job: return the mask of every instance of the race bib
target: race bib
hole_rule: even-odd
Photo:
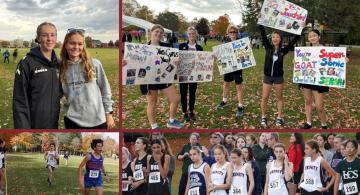
[[[316,180],[315,179],[310,177],[306,177],[304,180],[305,184],[308,185],[316,186]]]
[[[356,182],[352,182],[350,183],[344,184],[343,187],[344,185],[344,190],[346,195],[353,194],[357,194],[358,192],[357,184]]]
[[[280,189],[280,180],[278,179],[274,180],[272,180],[269,184],[271,189]]]
[[[149,183],[160,183],[160,172],[151,172],[149,175]]]
[[[240,195],[242,193],[242,189],[241,186],[237,186],[233,185],[230,192],[231,195]]]
[[[124,183],[122,183],[122,191],[128,191],[129,185],[130,184]]]
[[[99,176],[100,171],[98,170],[90,170],[89,174],[89,178],[98,178]]]
[[[189,189],[188,195],[200,195],[199,187],[197,187],[195,188]]]
[[[144,174],[142,170],[138,170],[134,172],[134,177],[135,181],[143,180],[144,178]]]

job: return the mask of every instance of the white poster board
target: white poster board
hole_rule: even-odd
[[[261,15],[258,21],[258,24],[290,33],[300,35],[302,31],[306,24],[306,20],[308,15],[308,11],[301,7],[293,3],[289,2],[285,0],[265,0],[262,6]]]
[[[314,85],[341,88],[345,88],[346,80],[346,47],[295,47],[294,54],[294,67],[293,82],[295,83],[310,84]]]
[[[219,69],[220,75],[221,75],[243,69],[252,67],[256,65],[256,62],[250,45],[250,41],[248,37],[246,37],[241,39],[227,43],[216,46],[213,47],[213,52],[214,54],[217,58],[217,64]]]

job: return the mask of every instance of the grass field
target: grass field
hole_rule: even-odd
[[[7,155],[7,168],[8,190],[8,195],[27,195],[31,194],[38,195],[80,195],[81,192],[78,186],[78,181],[77,168],[84,157],[74,156],[70,156],[68,166],[65,166],[65,161],[60,157],[60,165],[54,170],[54,180],[53,185],[49,188],[47,181],[47,175],[46,164],[43,157],[43,154],[35,153],[11,153]],[[110,174],[110,182],[108,183],[104,181],[104,195],[111,195],[118,194],[119,190],[119,160],[117,160],[106,158],[104,161],[105,170]]]
[[[13,81],[15,73],[16,65],[13,60],[11,55],[10,64],[4,64],[2,53],[0,56],[0,114],[0,128],[7,129],[13,128],[12,109],[12,101],[13,85]],[[100,60],[104,68],[111,87],[112,93],[112,97],[114,102],[113,106],[114,110],[114,119],[117,125],[119,116],[118,111],[119,99],[118,94],[118,49],[106,49],[102,48],[100,49],[88,49],[92,57]],[[30,50],[28,49],[19,49],[18,61]],[[63,111],[61,111],[60,124],[60,128],[64,128],[62,115]],[[60,51],[56,49],[56,52],[58,55]],[[10,50],[12,55],[13,49]],[[4,51],[4,48],[1,50]]]
[[[222,110],[216,110],[216,107],[222,99],[222,91],[223,77],[219,75],[218,68],[214,65],[214,78],[212,82],[198,84],[195,108],[197,115],[197,121],[192,123],[186,123],[185,128],[190,129],[261,129],[260,122],[261,112],[260,108],[265,50],[261,49],[254,49],[254,53],[257,65],[243,71],[245,111],[244,116],[240,118],[235,118],[237,102],[235,84],[232,84],[229,97],[228,106]],[[327,114],[329,127],[334,129],[341,128],[360,128],[360,101],[359,97],[360,91],[360,80],[357,78],[360,73],[360,49],[354,48],[347,67],[347,73],[346,77],[347,81],[346,89],[331,88],[329,93],[325,95],[325,109]],[[286,55],[284,64],[285,80],[284,93],[285,104],[284,108],[285,124],[283,128],[290,129],[299,129],[305,119],[303,95],[297,84],[292,83],[293,68],[291,64],[293,56],[292,52]],[[123,87],[123,127],[129,129],[150,128],[146,114],[146,100],[145,96],[141,96],[139,86]],[[169,105],[165,97],[161,93],[157,108],[157,122],[164,129],[168,118]],[[268,105],[268,117],[270,128],[275,128],[274,122],[276,118],[276,98],[274,93],[272,93]],[[211,51],[211,47],[221,43],[210,40],[203,50]],[[315,110],[313,116],[313,126],[320,129],[320,124]],[[177,118],[182,119],[181,105],[179,103]],[[175,85],[177,89],[179,85]]]

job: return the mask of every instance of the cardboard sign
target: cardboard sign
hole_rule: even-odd
[[[289,2],[285,0],[265,0],[262,7],[261,11],[261,15],[258,21],[258,24],[276,29],[299,35],[301,34],[303,28],[306,24],[306,20],[308,15],[308,11],[297,5],[293,3]]]
[[[333,87],[341,88],[345,88],[346,80],[346,47],[295,47],[294,54],[294,62],[295,60],[294,69],[293,82],[296,83],[310,84],[315,85]]]
[[[178,79],[175,81],[181,83],[202,82],[208,82],[212,81],[213,75],[213,64],[214,60],[212,54],[212,52],[198,51],[186,51],[180,50],[179,53],[180,64],[177,70],[176,76],[174,76]]]
[[[179,54],[179,50],[177,49],[166,47],[148,45],[132,43],[125,43],[124,59],[128,63],[122,69],[122,84],[125,85],[153,84],[158,84],[173,83],[175,74],[177,70],[177,66],[174,64],[174,60],[178,58]]]
[[[221,75],[243,69],[255,66],[257,64],[256,63],[252,50],[250,46],[250,41],[248,37],[216,46],[213,47],[213,50],[214,54],[217,58],[217,64],[219,69],[220,75]]]

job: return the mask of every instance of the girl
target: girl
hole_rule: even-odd
[[[236,148],[235,149],[231,151],[231,155],[230,156],[233,169],[232,183],[229,194],[232,195],[248,195],[252,194],[254,187],[254,180],[253,171],[251,167],[251,164],[246,163],[243,159],[242,154],[240,149]],[[249,183],[249,188],[248,186]]]
[[[166,126],[169,128],[181,129],[183,127],[183,123],[175,119],[177,109],[180,98],[176,92],[176,90],[174,86],[170,84],[150,84],[148,85],[141,85],[140,87],[142,95],[146,95],[147,103],[147,115],[152,129],[158,129],[160,128],[156,122],[155,114],[156,105],[158,98],[158,91],[162,91],[167,98],[170,104],[169,116],[171,116],[167,122]],[[151,32],[149,45],[168,47],[171,47],[166,43],[160,42],[161,39],[164,33],[164,28],[160,25],[157,24],[152,27]],[[180,61],[176,60],[174,62],[177,66]],[[123,65],[126,65],[127,61],[123,61]]]
[[[187,121],[191,121],[189,120],[195,121],[196,119],[194,111],[196,95],[197,83],[180,83],[180,87],[181,101],[182,109],[184,116],[184,120]],[[188,40],[186,43],[181,43],[179,46],[179,50],[203,51],[203,48],[198,44],[196,42],[197,31],[194,26],[191,26],[187,28]],[[187,113],[187,99],[188,89],[189,91],[189,113]]]
[[[231,187],[232,175],[233,172],[231,164],[227,161],[227,154],[228,154],[225,147],[221,145],[216,145],[214,148],[214,154],[216,163],[214,163],[211,167],[211,173],[209,186],[208,191],[211,195],[227,195],[227,190]]]
[[[230,86],[231,82],[235,81],[237,94],[238,102],[237,110],[236,115],[238,117],[242,116],[244,111],[244,110],[243,90],[242,85],[243,79],[242,70],[237,70],[237,71],[225,74],[224,73],[223,95],[222,93],[223,98],[219,105],[216,107],[219,109],[223,109],[227,104],[227,100],[230,88]],[[230,40],[225,42],[229,42],[234,41],[238,39],[237,35],[238,33],[238,28],[235,26],[230,24],[227,28],[227,33]]]
[[[326,136],[323,134],[315,134],[313,138],[317,142],[319,146],[319,150],[326,161],[330,164],[333,156],[333,153],[326,149],[325,150]]]
[[[50,187],[52,185],[53,177],[53,173],[57,164],[57,160],[59,159],[59,156],[56,150],[55,149],[55,145],[56,144],[52,143],[50,145],[50,150],[46,152],[45,151],[44,158],[47,163],[46,167],[48,171],[48,176],[47,181]]]
[[[325,146],[325,148],[334,154],[336,151],[334,147],[334,140],[336,136],[336,134],[334,133],[330,133],[328,134],[327,134]]]
[[[236,141],[236,148],[240,149],[246,145],[246,141],[245,137],[239,136]]]
[[[294,46],[294,45],[298,40],[301,36],[296,36],[289,43],[286,47],[282,48],[282,43],[283,39],[279,31],[274,31],[271,35],[271,44],[269,41],[266,34],[264,26],[259,25],[262,38],[263,42],[266,52],[264,66],[264,76],[262,92],[261,109],[262,114],[261,121],[261,125],[266,129],[268,121],[266,115],[267,109],[267,105],[271,90],[273,85],[274,85],[277,102],[277,118],[275,122],[275,126],[280,126],[284,125],[283,110],[284,103],[283,94],[284,79],[283,76],[284,75],[283,66],[284,57]]]
[[[176,165],[176,157],[174,156],[172,151],[170,145],[165,137],[161,137],[160,139],[162,148],[164,149],[164,153],[170,156],[170,160],[169,167],[168,175],[167,175],[169,182],[168,181],[169,189],[171,189],[172,178],[175,171]]]
[[[104,70],[100,61],[90,57],[86,49],[85,44],[84,30],[80,29],[69,29],[64,40],[61,51],[60,74],[60,79],[64,95],[66,98],[66,102],[64,105],[64,118],[65,128],[70,129],[110,129],[114,127],[114,121],[112,116],[113,112],[111,96],[111,90]]]
[[[299,184],[302,172],[302,165],[303,161],[304,153],[305,146],[304,139],[301,133],[293,133],[290,138],[290,143],[288,151],[289,162],[290,162],[293,164],[294,184]]]
[[[259,167],[257,162],[256,162],[254,158],[252,149],[251,147],[246,145],[247,146],[242,147],[241,152],[243,155],[244,161],[249,164],[252,169],[254,180],[254,188],[252,192],[252,195],[261,195],[262,193],[262,180]]]
[[[234,143],[235,141],[233,136],[232,133],[224,133],[224,145],[228,152],[229,153],[234,149],[235,143]]]
[[[257,140],[254,134],[249,134],[247,135],[246,136],[246,144],[250,146],[252,148],[256,143],[257,145]]]
[[[208,195],[207,191],[209,182],[210,174],[210,170],[211,172],[209,165],[202,160],[201,150],[198,146],[193,146],[190,150],[190,157],[193,163],[189,166],[188,175],[188,181],[186,187],[186,195]],[[184,186],[179,186],[182,187]]]
[[[148,154],[145,152],[148,150],[148,146],[149,142],[146,138],[142,137],[137,138],[137,139],[135,143],[135,151],[137,156],[133,161],[131,165],[131,167],[133,174],[133,182],[131,186],[131,190],[133,190],[133,194],[136,195],[146,195],[147,193],[147,187],[146,183],[147,173],[147,162]]]
[[[285,146],[281,143],[277,143],[274,147],[274,152],[277,160],[271,161],[267,164],[267,171],[265,188],[264,193],[266,195],[288,195],[288,191],[287,189],[286,182],[290,180],[293,176],[293,167],[292,163],[290,163],[287,156],[285,152]]]
[[[131,169],[131,162],[127,159],[129,159],[129,152],[124,146],[122,149],[122,194],[125,195],[130,195],[133,193],[130,191],[133,175],[133,173]]]
[[[163,152],[164,148],[162,148],[161,141],[157,139],[156,139],[151,142],[151,146],[152,154],[147,157],[147,172],[149,173],[148,178],[148,189],[147,194],[150,195],[168,195],[170,194],[170,190],[168,185],[168,181],[169,182],[167,177],[169,169],[170,161],[170,156],[166,154]]]
[[[319,146],[316,141],[311,140],[306,143],[305,148],[305,152],[306,156],[304,159],[304,166],[303,173],[301,177],[301,183],[298,188],[301,189],[301,194],[306,195],[320,195],[328,190],[333,185],[335,176],[335,172],[330,166],[323,158],[320,153]],[[331,179],[324,188],[322,177],[323,179],[322,172],[323,168]]]
[[[60,87],[58,79],[58,72],[59,64],[54,50],[57,40],[57,31],[55,25],[51,23],[45,22],[37,27],[36,37],[35,41],[40,45],[38,47],[32,48],[25,58],[20,61],[17,67],[15,76],[13,92],[13,111],[14,125],[16,129],[57,129],[60,109]]]

